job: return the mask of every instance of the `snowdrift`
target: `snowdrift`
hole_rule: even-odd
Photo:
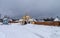
[[[12,23],[14,24],[4,25],[0,25],[0,38],[60,38],[60,27],[54,26],[50,26],[40,25],[30,24],[22,25],[18,23]]]

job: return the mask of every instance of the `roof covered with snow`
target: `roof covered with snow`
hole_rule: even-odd
[[[60,19],[59,18],[55,18],[54,21],[60,21]]]
[[[32,19],[27,20],[29,21],[36,21],[36,20],[32,18]],[[21,21],[23,21],[23,19],[18,20]]]
[[[32,18],[32,19],[27,20],[29,21],[36,21],[36,20]]]
[[[19,19],[19,21],[23,21],[23,19]]]

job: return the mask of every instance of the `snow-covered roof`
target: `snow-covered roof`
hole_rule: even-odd
[[[9,21],[12,21],[12,19],[9,19]]]
[[[27,20],[29,21],[36,21],[36,20],[32,18],[32,19]],[[23,21],[23,19],[18,20],[21,21]]]
[[[3,20],[9,19],[7,18],[3,18]]]
[[[59,18],[55,18],[54,21],[60,21],[60,19]]]
[[[33,21],[33,19],[29,19],[29,21]]]
[[[29,19],[29,21],[37,21],[34,19]]]
[[[18,20],[21,21],[23,21],[23,19]]]

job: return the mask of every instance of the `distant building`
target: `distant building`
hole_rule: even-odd
[[[3,20],[3,24],[8,24],[9,22],[9,18],[6,16],[4,16]]]
[[[23,18],[18,21],[22,24],[33,23],[35,20],[36,22],[36,20],[32,18],[28,15],[26,15],[22,17]]]
[[[58,16],[53,20],[56,21],[60,21],[59,17]]]

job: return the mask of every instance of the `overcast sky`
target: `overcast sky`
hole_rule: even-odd
[[[0,0],[0,13],[3,15],[7,15],[12,17],[16,16],[14,17],[19,17],[23,16],[27,11],[29,15],[33,17],[35,17],[42,16],[40,17],[49,16],[47,17],[51,16],[49,17],[55,16],[53,17],[58,16],[60,16],[60,0]]]

